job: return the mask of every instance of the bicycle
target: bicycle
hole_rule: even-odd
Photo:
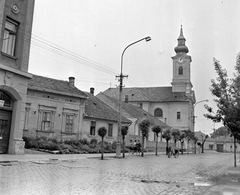
[[[177,149],[170,149],[170,150],[167,155],[168,155],[168,158],[171,158],[172,154],[176,159],[179,155],[179,150]]]

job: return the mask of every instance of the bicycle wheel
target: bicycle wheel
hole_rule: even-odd
[[[168,153],[168,158],[172,158],[171,157],[172,154],[170,150]]]
[[[179,155],[179,151],[177,149],[174,154],[174,156],[176,159]]]

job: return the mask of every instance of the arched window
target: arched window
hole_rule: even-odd
[[[8,95],[1,91],[0,92],[0,103],[4,104],[1,106],[4,107],[12,107],[12,103],[11,99]]]
[[[163,112],[161,108],[157,108],[156,110],[155,108],[154,115],[156,117],[163,117]]]
[[[179,75],[183,75],[183,67],[181,65],[178,70],[179,74]]]

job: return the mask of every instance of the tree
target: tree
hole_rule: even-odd
[[[125,158],[125,136],[126,136],[128,132],[128,128],[130,127],[126,126],[123,126],[121,127],[121,131],[123,142],[123,158]]]
[[[202,151],[203,154],[204,152],[204,144],[206,140],[209,136],[208,135],[202,136],[204,135],[201,135],[202,139],[201,147]]]
[[[140,122],[138,126],[141,132],[142,136],[142,153],[141,155],[143,158],[144,154],[144,141],[145,137],[147,137],[149,132],[149,128],[150,124],[149,120],[145,119],[144,120]]]
[[[169,145],[169,140],[173,139],[172,138],[171,131],[172,130],[168,129],[164,131],[162,135],[162,138],[166,140],[166,156],[167,154],[168,150],[167,152]]]
[[[183,149],[184,141],[186,137],[186,135],[184,131],[183,131],[181,132],[180,133],[179,140],[181,143],[181,154],[183,154]]]
[[[101,149],[101,160],[103,160],[103,156],[104,150],[103,141],[106,134],[107,133],[107,129],[104,127],[100,127],[98,130],[98,135],[102,138]]]
[[[222,136],[227,136],[229,133],[228,129],[226,127],[222,126],[223,127],[220,127],[211,134],[210,133],[211,138],[216,138]]]
[[[194,143],[194,152],[196,155],[196,145],[198,141],[198,138],[194,135],[192,139]]]
[[[206,105],[205,107],[209,113],[204,115],[206,117],[214,122],[222,122],[224,126],[228,128],[231,134],[234,138],[234,167],[236,167],[236,142],[240,137],[240,52],[236,59],[235,72],[232,79],[229,79],[227,73],[226,69],[223,68],[218,60],[214,58],[214,65],[217,75],[216,80],[212,79],[211,84],[210,90],[212,94],[215,98],[214,100],[217,106],[217,110],[215,113],[210,106]]]
[[[155,125],[152,129],[153,133],[154,132],[156,136],[156,148],[155,155],[157,156],[158,142],[158,135],[161,131],[162,133],[162,129],[158,124],[156,127]]]
[[[172,133],[173,140],[174,138],[174,144],[176,148],[176,143],[180,138],[181,133],[179,129],[173,129],[171,135]]]
[[[189,144],[190,140],[193,140],[194,136],[194,132],[192,132],[189,128],[188,130],[184,130],[186,137],[187,141],[187,145],[188,149],[187,147],[187,153],[189,153]]]

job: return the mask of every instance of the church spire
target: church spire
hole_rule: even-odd
[[[184,36],[183,35],[182,25],[181,24],[180,34],[177,40],[178,40],[178,44],[174,49],[176,53],[188,53],[189,51],[187,46],[185,46],[185,42],[186,40]]]

